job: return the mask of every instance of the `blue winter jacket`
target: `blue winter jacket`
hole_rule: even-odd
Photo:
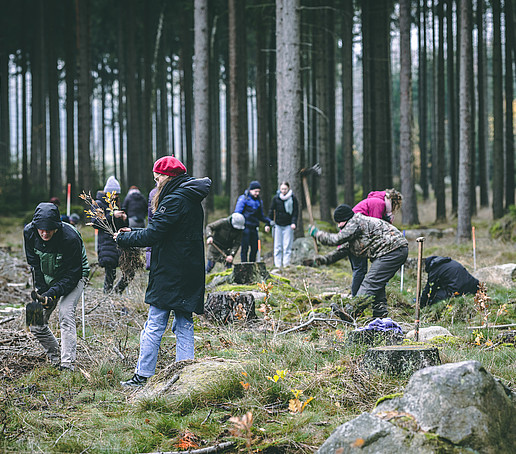
[[[238,198],[234,212],[242,213],[245,218],[245,228],[255,228],[259,226],[260,220],[270,226],[271,219],[265,216],[263,210],[263,203],[260,197],[255,198],[250,195],[249,190],[247,190]]]

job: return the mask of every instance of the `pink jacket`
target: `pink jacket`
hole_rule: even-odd
[[[386,203],[385,199],[386,191],[373,191],[368,194],[367,198],[361,201],[353,207],[353,212],[363,214],[363,215],[386,220],[392,223],[393,218],[392,213],[392,209],[389,202]]]

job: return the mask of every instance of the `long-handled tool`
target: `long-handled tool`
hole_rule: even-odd
[[[420,313],[420,306],[421,288],[422,270],[423,248],[425,237],[420,237],[415,240],[418,244],[418,250],[417,273],[416,291],[415,314],[415,339],[417,343],[419,341]]]
[[[32,284],[33,288],[31,295],[31,301],[26,306],[26,326],[28,327],[32,325],[39,326],[44,325],[43,307],[36,291],[35,282],[35,271],[33,267],[31,267]]]
[[[310,225],[314,225],[314,220],[312,210],[311,200],[308,186],[307,177],[312,174],[317,175],[321,175],[321,168],[319,164],[315,164],[315,165],[309,168],[305,168],[300,170],[299,172],[301,176],[302,180],[303,187],[305,199],[309,216]],[[318,249],[316,240],[313,238],[315,250],[316,254],[318,254]]]
[[[214,248],[223,256],[224,260],[225,259],[227,258],[227,254],[218,247],[215,243],[216,242],[213,242],[209,244],[215,247]]]

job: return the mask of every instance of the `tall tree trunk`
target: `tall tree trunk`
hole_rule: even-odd
[[[460,77],[459,105],[460,117],[460,140],[458,194],[458,209],[457,242],[461,243],[471,238],[471,185],[470,181],[471,175],[471,145],[473,138],[471,132],[472,115],[470,94],[471,90],[470,84],[471,80],[467,73],[468,69],[472,66],[472,30],[471,17],[469,13],[472,7],[471,0],[461,0],[460,7],[460,25],[459,32],[461,36],[460,57],[462,71]]]
[[[220,65],[217,41],[218,32],[220,17],[219,15],[210,14],[210,24],[211,22],[210,39],[209,72],[210,119],[209,123],[210,127],[210,161],[211,163],[210,176],[212,180],[211,193],[213,194],[222,195],[223,191],[222,184],[222,156],[220,132],[221,128],[220,119]],[[207,203],[207,208],[212,212],[214,208],[214,197],[209,197]]]
[[[118,123],[119,149],[119,175],[121,183],[126,186],[127,173],[126,162],[126,133],[126,114],[127,110],[126,99],[126,85],[127,63],[125,32],[125,23],[122,12],[124,7],[124,0],[119,0],[118,7],[119,11],[118,18],[118,34],[117,38],[118,54],[118,95],[117,99],[118,103],[117,117]]]
[[[477,182],[476,175],[476,155],[475,136],[476,126],[475,122],[476,118],[475,82],[474,79],[475,73],[473,63],[473,54],[467,72],[467,74],[470,79],[469,87],[471,91],[470,93],[472,114],[471,119],[472,119],[471,130],[472,141],[470,145],[471,147],[471,177],[470,181],[471,185],[471,212],[472,216],[476,215],[477,211],[476,182]],[[471,17],[470,22],[473,28],[473,8],[471,8],[469,12]]]
[[[503,135],[503,91],[502,68],[501,26],[501,11],[500,0],[492,0],[493,26],[493,106],[494,132],[493,157],[493,218],[497,219],[503,216],[504,168]]]
[[[276,188],[276,181],[272,186],[269,177],[270,168],[273,162],[270,160],[268,150],[268,113],[267,90],[267,44],[268,28],[265,19],[265,12],[262,7],[257,13],[257,24],[255,32],[257,52],[256,59],[256,97],[257,119],[257,165],[256,172],[258,180],[262,182],[262,188],[263,200],[269,201]]]
[[[195,69],[193,74],[194,112],[194,132],[195,136],[193,152],[193,174],[199,177],[203,177],[208,175],[210,168],[209,162],[210,150],[210,126],[209,65],[209,55],[208,0],[195,0],[194,5],[194,41]]]
[[[478,169],[480,192],[480,206],[485,207],[489,206],[488,183],[488,168],[486,156],[487,154],[487,145],[486,126],[487,120],[485,99],[486,85],[485,70],[484,65],[486,64],[485,57],[484,22],[484,0],[477,0],[477,37],[478,35],[477,58],[478,118]]]
[[[372,116],[371,102],[372,92],[372,80],[374,76],[372,62],[372,52],[371,48],[372,36],[371,38],[373,23],[372,25],[369,3],[373,0],[364,0],[362,3],[362,42],[363,46],[362,71],[363,78],[362,87],[362,93],[363,99],[362,104],[363,122],[362,133],[363,151],[362,174],[362,191],[364,198],[373,188],[373,182],[375,182],[375,176],[373,164],[374,160],[372,155],[373,151]]]
[[[420,184],[422,188],[424,200],[428,199],[429,193],[428,168],[428,148],[427,131],[428,119],[427,115],[428,109],[427,82],[427,33],[426,35],[427,13],[426,0],[423,0],[422,19],[422,30],[419,48],[419,66],[418,91],[419,101],[418,105],[419,121],[419,140],[421,163]]]
[[[151,2],[144,2],[144,39],[143,62],[144,68],[142,72],[144,77],[144,87],[141,94],[142,112],[141,122],[142,128],[142,146],[140,152],[140,163],[141,169],[146,169],[145,173],[141,171],[135,183],[129,181],[129,184],[136,184],[145,187],[150,187],[152,182],[152,174],[150,171],[153,165],[153,151],[155,148],[153,144],[152,123],[152,118],[156,110],[155,105],[151,101],[156,91],[155,82],[155,76],[153,77],[157,70],[154,58],[154,45],[159,46],[160,30],[159,25],[154,23],[152,19]],[[158,35],[156,40],[154,34],[154,29]]]
[[[457,196],[458,156],[456,122],[456,101],[455,76],[454,59],[455,61],[454,44],[453,21],[453,0],[447,0],[446,18],[447,32],[446,30],[447,48],[447,55],[446,59],[447,67],[447,86],[448,116],[447,120],[448,126],[448,146],[450,158],[451,191],[452,205],[452,213],[457,214]]]
[[[437,69],[437,120],[436,124],[437,128],[436,170],[435,181],[436,213],[436,221],[441,222],[446,221],[445,186],[444,182],[445,170],[445,74],[444,51],[444,4],[445,0],[438,0],[437,10],[438,20],[438,38],[439,42],[438,46]]]
[[[105,66],[103,60],[100,64],[99,73],[100,77],[98,82],[100,91],[100,112],[99,116],[100,130],[100,138],[102,158],[102,164],[101,168],[102,182],[106,181],[106,148],[105,131],[106,123],[105,119],[106,103],[106,79],[107,74]]]
[[[89,56],[90,48],[90,0],[77,0],[77,15],[76,22],[78,30],[78,40],[77,45],[78,49],[78,167],[79,191],[91,189],[91,171],[90,138],[91,117],[90,102],[91,85],[90,76],[90,60]]]
[[[417,201],[414,182],[413,159],[412,124],[412,81],[411,73],[412,69],[411,56],[411,5],[410,0],[400,0],[400,56],[401,60],[400,77],[400,139],[401,189],[404,199],[402,214],[402,222],[405,224],[418,224]]]
[[[354,173],[353,144],[354,146],[353,133],[353,19],[354,13],[353,0],[344,0],[342,16],[342,91],[343,95],[342,106],[343,125],[342,140],[344,168],[344,200],[347,205],[354,206],[354,186],[355,182]]]
[[[320,219],[328,222],[332,221],[331,211],[332,173],[332,167],[335,163],[331,156],[330,137],[330,117],[331,117],[329,97],[328,50],[326,32],[329,13],[326,7],[324,0],[317,1],[318,9],[315,10],[316,21],[315,24],[316,27],[314,39],[316,91],[316,107],[317,115],[316,119],[317,137],[317,149],[321,170],[321,174],[319,182],[320,192],[319,203],[320,201]]]
[[[327,72],[328,76],[327,81],[328,85],[326,91],[328,98],[328,130],[329,140],[328,145],[329,159],[331,164],[329,170],[329,201],[331,206],[337,207],[337,171],[336,148],[336,104],[335,99],[336,81],[335,30],[335,14],[332,13],[335,11],[335,0],[326,0],[327,7],[325,33],[325,46],[328,55],[326,63]],[[330,221],[334,219],[330,216]]]
[[[28,164],[28,134],[27,127],[28,129],[27,120],[27,52],[25,46],[25,39],[22,39],[22,48],[20,66],[21,75],[22,79],[21,90],[22,97],[21,102],[22,128],[22,179],[21,200],[22,208],[27,209],[29,201],[29,187],[30,189],[28,178],[29,171]],[[24,6],[26,6],[26,0],[24,0]]]
[[[301,145],[301,79],[300,40],[301,36],[300,27],[300,0],[276,0],[276,45],[277,91],[277,129],[282,132],[278,136],[278,182],[285,181],[290,182],[293,193],[300,195],[302,191],[298,172],[300,167]],[[303,232],[302,216],[298,216],[298,232]]]
[[[248,150],[247,121],[247,70],[246,47],[245,14],[245,0],[228,0],[229,12],[229,65],[230,77],[229,81],[230,101],[230,112],[231,122],[230,126],[231,142],[231,170],[232,174],[231,183],[230,200],[234,203],[242,191],[248,186],[248,165],[249,161]]]
[[[76,62],[75,51],[77,44],[76,37],[74,5],[71,1],[65,4],[65,57],[66,103],[66,177],[67,183],[71,184],[71,200],[75,200],[75,197],[79,192],[76,186],[75,157],[75,90]]]
[[[8,13],[4,11],[0,20],[0,103],[0,180],[0,184],[4,187],[6,175],[10,165],[10,133],[9,84],[9,58],[6,39]]]
[[[506,0],[505,5],[505,92],[506,113],[505,130],[506,163],[505,170],[506,174],[505,183],[505,204],[506,208],[515,204],[514,156],[513,105],[514,93],[513,50],[513,43],[511,39],[514,33],[513,29],[514,25],[512,21],[512,6],[510,0]]]
[[[192,35],[193,23],[193,15],[189,8],[185,8],[185,16],[182,21],[182,30],[181,65],[183,73],[182,83],[184,98],[184,113],[183,117],[184,121],[184,131],[185,151],[185,161],[187,169],[193,168],[192,125],[193,93],[193,78],[192,65],[193,39]]]

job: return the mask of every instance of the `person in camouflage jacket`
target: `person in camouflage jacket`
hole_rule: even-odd
[[[372,263],[358,291],[356,296],[372,297],[373,311],[373,317],[386,317],[388,313],[385,287],[387,283],[406,260],[408,253],[408,242],[399,230],[394,226],[383,220],[366,216],[359,213],[354,213],[350,206],[342,204],[335,211],[334,218],[341,232],[335,234],[320,231],[314,226],[309,226],[309,234],[322,244],[332,246],[341,246],[338,250],[330,254],[329,260],[334,260],[338,255],[340,259],[347,253],[360,257],[368,257]]]
[[[220,219],[207,225],[206,229],[207,245],[208,243],[207,258],[206,273],[210,273],[217,261],[224,262],[226,268],[231,268],[233,263],[234,258],[240,246],[242,238],[242,234],[245,226],[245,219],[243,215],[239,213],[234,213],[228,217]]]

